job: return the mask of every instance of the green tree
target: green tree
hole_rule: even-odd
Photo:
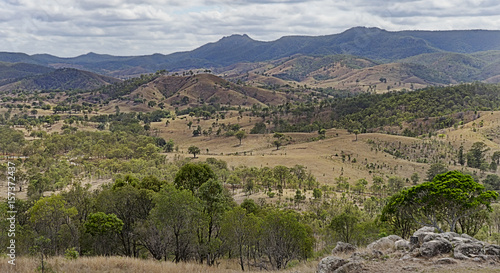
[[[193,154],[193,158],[196,158],[196,154],[199,154],[201,152],[200,148],[199,148],[196,146],[191,146],[188,148],[188,152],[191,154]]]
[[[463,166],[465,165],[465,162],[464,149],[462,145],[459,147],[458,156],[458,163]]]
[[[196,192],[201,185],[211,179],[215,179],[216,175],[208,164],[202,163],[198,164],[192,163],[188,163],[183,165],[176,174],[174,179],[174,183],[177,188],[182,188],[190,190],[192,192]]]
[[[358,139],[358,137],[357,137],[360,132],[360,131],[356,129],[356,130],[353,131],[353,132],[355,135],[355,141],[359,140]]]
[[[174,142],[172,139],[169,139],[166,143],[164,147],[165,152],[170,153],[168,152],[173,152],[174,150],[175,143]]]
[[[115,214],[106,214],[102,212],[95,213],[90,213],[84,225],[86,232],[93,236],[93,242],[95,246],[95,253],[102,255],[111,255],[109,246],[113,246],[112,245],[113,240],[116,240],[116,235],[122,231],[123,225],[123,221],[118,218]]]
[[[384,222],[388,223],[391,228],[391,232],[404,238],[408,238],[419,226],[413,218],[411,210],[412,208],[405,205],[406,204],[400,201],[404,199],[402,193],[396,193],[387,199],[387,204],[383,208],[381,214],[380,220]]]
[[[265,134],[266,132],[266,127],[265,123],[261,122],[257,122],[254,126],[250,131],[250,134]]]
[[[306,259],[312,255],[312,248],[314,244],[314,239],[311,228],[305,224],[301,222],[299,214],[293,211],[284,211],[277,209],[270,209],[264,219],[262,226],[262,249],[273,268],[278,269],[286,268],[288,262],[294,259]]]
[[[151,213],[151,217],[159,230],[165,229],[166,234],[165,236],[167,240],[172,242],[171,252],[174,256],[175,263],[182,261],[187,261],[195,249],[197,221],[200,220],[201,207],[199,199],[194,196],[188,189],[177,189],[171,186],[167,186],[155,196],[154,201],[155,206]]]
[[[484,157],[485,157],[486,152],[490,150],[490,148],[487,148],[486,144],[483,142],[475,142],[467,154],[467,165],[470,167],[476,168],[480,168],[482,163],[486,162],[485,161]]]
[[[419,175],[417,174],[419,173],[414,172],[416,173],[413,173],[410,179],[412,180],[413,185],[419,184],[418,183],[420,179]]]
[[[446,165],[440,162],[432,164],[431,165],[426,173],[427,177],[427,181],[431,181],[436,175],[444,173],[448,171]]]
[[[77,228],[73,222],[73,218],[78,214],[77,210],[73,207],[68,207],[61,195],[52,195],[52,196],[39,199],[28,211],[30,217],[29,219],[36,233],[49,239],[50,239],[52,251],[55,255],[62,254],[62,251],[71,246],[68,244],[75,243],[69,238],[77,238]]]
[[[241,184],[241,178],[233,173],[233,174],[230,175],[227,181],[232,187],[233,194],[234,194],[235,186]]]
[[[244,271],[244,257],[250,257],[250,253],[258,244],[257,240],[261,223],[261,219],[248,212],[244,209],[240,207],[236,207],[233,209],[226,212],[223,218],[221,226],[221,232],[222,236],[230,245],[235,251],[239,257],[239,261],[242,271]]]
[[[321,199],[322,195],[322,190],[318,188],[314,188],[313,191],[313,195],[314,199]]]
[[[229,207],[229,203],[230,199],[226,193],[222,184],[218,181],[214,179],[211,179],[202,184],[198,190],[197,195],[201,201],[203,209],[203,216],[206,220],[204,224],[198,229],[198,241],[200,248],[198,253],[201,261],[206,256],[208,266],[209,265],[214,265],[216,260],[221,256],[223,252],[220,237],[220,226],[222,217],[224,213]]]
[[[486,189],[489,190],[500,190],[500,178],[498,175],[494,174],[488,174],[484,180],[482,182]]]
[[[486,191],[484,187],[473,180],[471,176],[463,174],[457,171],[449,171],[449,172],[435,176],[433,180],[402,191],[400,196],[392,201],[392,206],[407,208],[408,217],[411,217],[417,224],[434,227],[441,232],[448,230],[454,232],[460,220],[474,216],[484,210],[491,210],[490,203],[498,198],[498,193],[491,191]],[[482,221],[480,218],[475,220]]]
[[[367,179],[360,179],[356,181],[354,187],[353,186],[353,191],[357,192],[361,194],[362,193],[366,190],[366,186],[368,185],[368,181],[365,180]]]
[[[7,126],[0,126],[0,151],[2,154],[11,153],[18,153],[25,144],[26,142],[23,133],[19,131],[12,129]]]
[[[130,257],[139,257],[140,244],[134,227],[139,223],[146,220],[153,206],[153,193],[151,190],[143,189],[126,184],[127,185],[104,190],[100,192],[96,199],[96,209],[107,214],[114,214],[124,223],[121,231],[118,235],[119,240],[111,242],[112,246],[111,251],[115,254],[121,254]]]
[[[235,133],[235,137],[239,140],[239,145],[241,145],[242,139],[246,138],[246,132],[242,130],[239,130],[239,131]]]
[[[357,228],[357,224],[361,221],[361,214],[357,206],[353,204],[346,204],[342,209],[341,213],[332,218],[330,224],[330,228],[335,232],[341,242],[342,241],[348,243],[352,243],[356,235]]]
[[[390,193],[394,193],[398,192],[403,189],[404,185],[405,185],[405,181],[403,178],[395,176],[390,176],[387,183],[388,184],[387,186]]]
[[[319,138],[321,139],[325,139],[326,135],[326,129],[322,128],[318,130]]]
[[[277,148],[278,151],[280,146],[281,147],[282,146],[285,139],[285,135],[281,133],[275,133],[273,136],[276,140],[273,141],[274,146],[278,147]]]

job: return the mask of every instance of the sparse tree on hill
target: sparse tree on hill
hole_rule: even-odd
[[[235,137],[239,140],[239,145],[241,145],[242,139],[246,138],[246,132],[243,130],[239,130],[239,131],[235,133]]]
[[[355,141],[359,140],[358,139],[357,137],[360,132],[360,131],[356,129],[356,130],[353,131],[353,132],[355,135]]]
[[[285,138],[285,135],[281,133],[276,133],[272,136],[277,139],[273,142],[274,146],[278,147],[277,148],[278,151],[279,149],[279,147],[283,145],[283,142]]]
[[[191,146],[188,148],[188,152],[191,154],[193,154],[193,158],[196,158],[196,155],[200,153],[201,152],[200,148],[199,148],[196,146]]]
[[[326,133],[326,129],[323,128],[318,130],[319,138],[321,139],[325,139]]]
[[[431,181],[436,175],[444,173],[448,171],[446,165],[440,162],[438,163],[436,163],[432,164],[427,172],[427,181]]]
[[[413,173],[410,179],[411,179],[413,184],[415,185],[419,182],[420,178],[418,174],[419,173],[414,172],[416,173]]]
[[[484,142],[475,142],[467,154],[467,164],[469,167],[476,168],[480,168],[482,163],[486,162],[485,161],[484,156],[485,158],[485,153],[491,148],[488,148]]]
[[[463,146],[460,146],[458,153],[458,163],[463,166],[465,165],[465,160],[464,153],[463,148],[464,150]]]

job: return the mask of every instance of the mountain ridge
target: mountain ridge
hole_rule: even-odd
[[[274,60],[296,54],[311,55],[324,55],[348,54],[384,62],[393,61],[425,53],[446,52],[464,53],[468,54],[481,51],[494,50],[500,50],[500,30],[463,30],[441,31],[389,31],[378,28],[355,27],[337,34],[317,36],[285,36],[273,41],[258,41],[253,39],[246,34],[235,34],[224,37],[215,42],[205,44],[190,51],[178,52],[167,54],[156,54],[137,56],[116,56],[91,52],[71,58],[63,58],[47,54],[38,54],[30,55],[23,53],[0,52],[0,61],[7,62],[21,62],[49,66],[56,64],[79,65],[84,69],[103,74],[107,74],[136,67],[140,67],[150,72],[162,69],[173,71],[187,69],[201,68],[222,67],[242,62],[253,62]]]

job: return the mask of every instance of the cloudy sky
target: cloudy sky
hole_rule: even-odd
[[[49,0],[0,0],[0,51],[23,52],[30,54],[47,53],[63,57],[72,57],[91,52],[124,56],[160,53],[166,54],[174,52],[190,50],[209,42],[214,42],[225,36],[233,34],[247,34],[255,40],[270,41],[288,35],[325,35],[338,33],[355,26],[377,27],[392,31],[403,30],[416,30],[500,29],[500,1],[496,0],[255,0],[251,1],[237,0]]]

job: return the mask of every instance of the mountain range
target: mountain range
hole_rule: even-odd
[[[287,36],[271,42],[256,41],[247,35],[232,35],[190,51],[167,54],[155,54],[143,56],[116,56],[91,53],[72,58],[63,58],[46,54],[29,55],[22,53],[0,52],[0,62],[9,63],[23,63],[26,69],[16,74],[12,64],[6,73],[0,68],[0,83],[10,83],[19,78],[37,76],[41,74],[54,72],[46,69],[70,68],[87,71],[116,78],[127,78],[160,70],[175,71],[183,71],[199,69],[209,69],[221,75],[236,71],[242,74],[260,71],[259,85],[268,82],[286,83],[293,81],[324,87],[331,85],[336,88],[349,84],[357,86],[371,86],[382,79],[391,84],[382,88],[394,88],[394,83],[412,83],[417,87],[435,84],[446,84],[473,81],[500,82],[500,31],[492,30],[424,31],[388,31],[377,28],[356,27],[337,34],[321,36]],[[108,79],[104,83],[113,82]],[[344,74],[340,75],[340,69]]]

